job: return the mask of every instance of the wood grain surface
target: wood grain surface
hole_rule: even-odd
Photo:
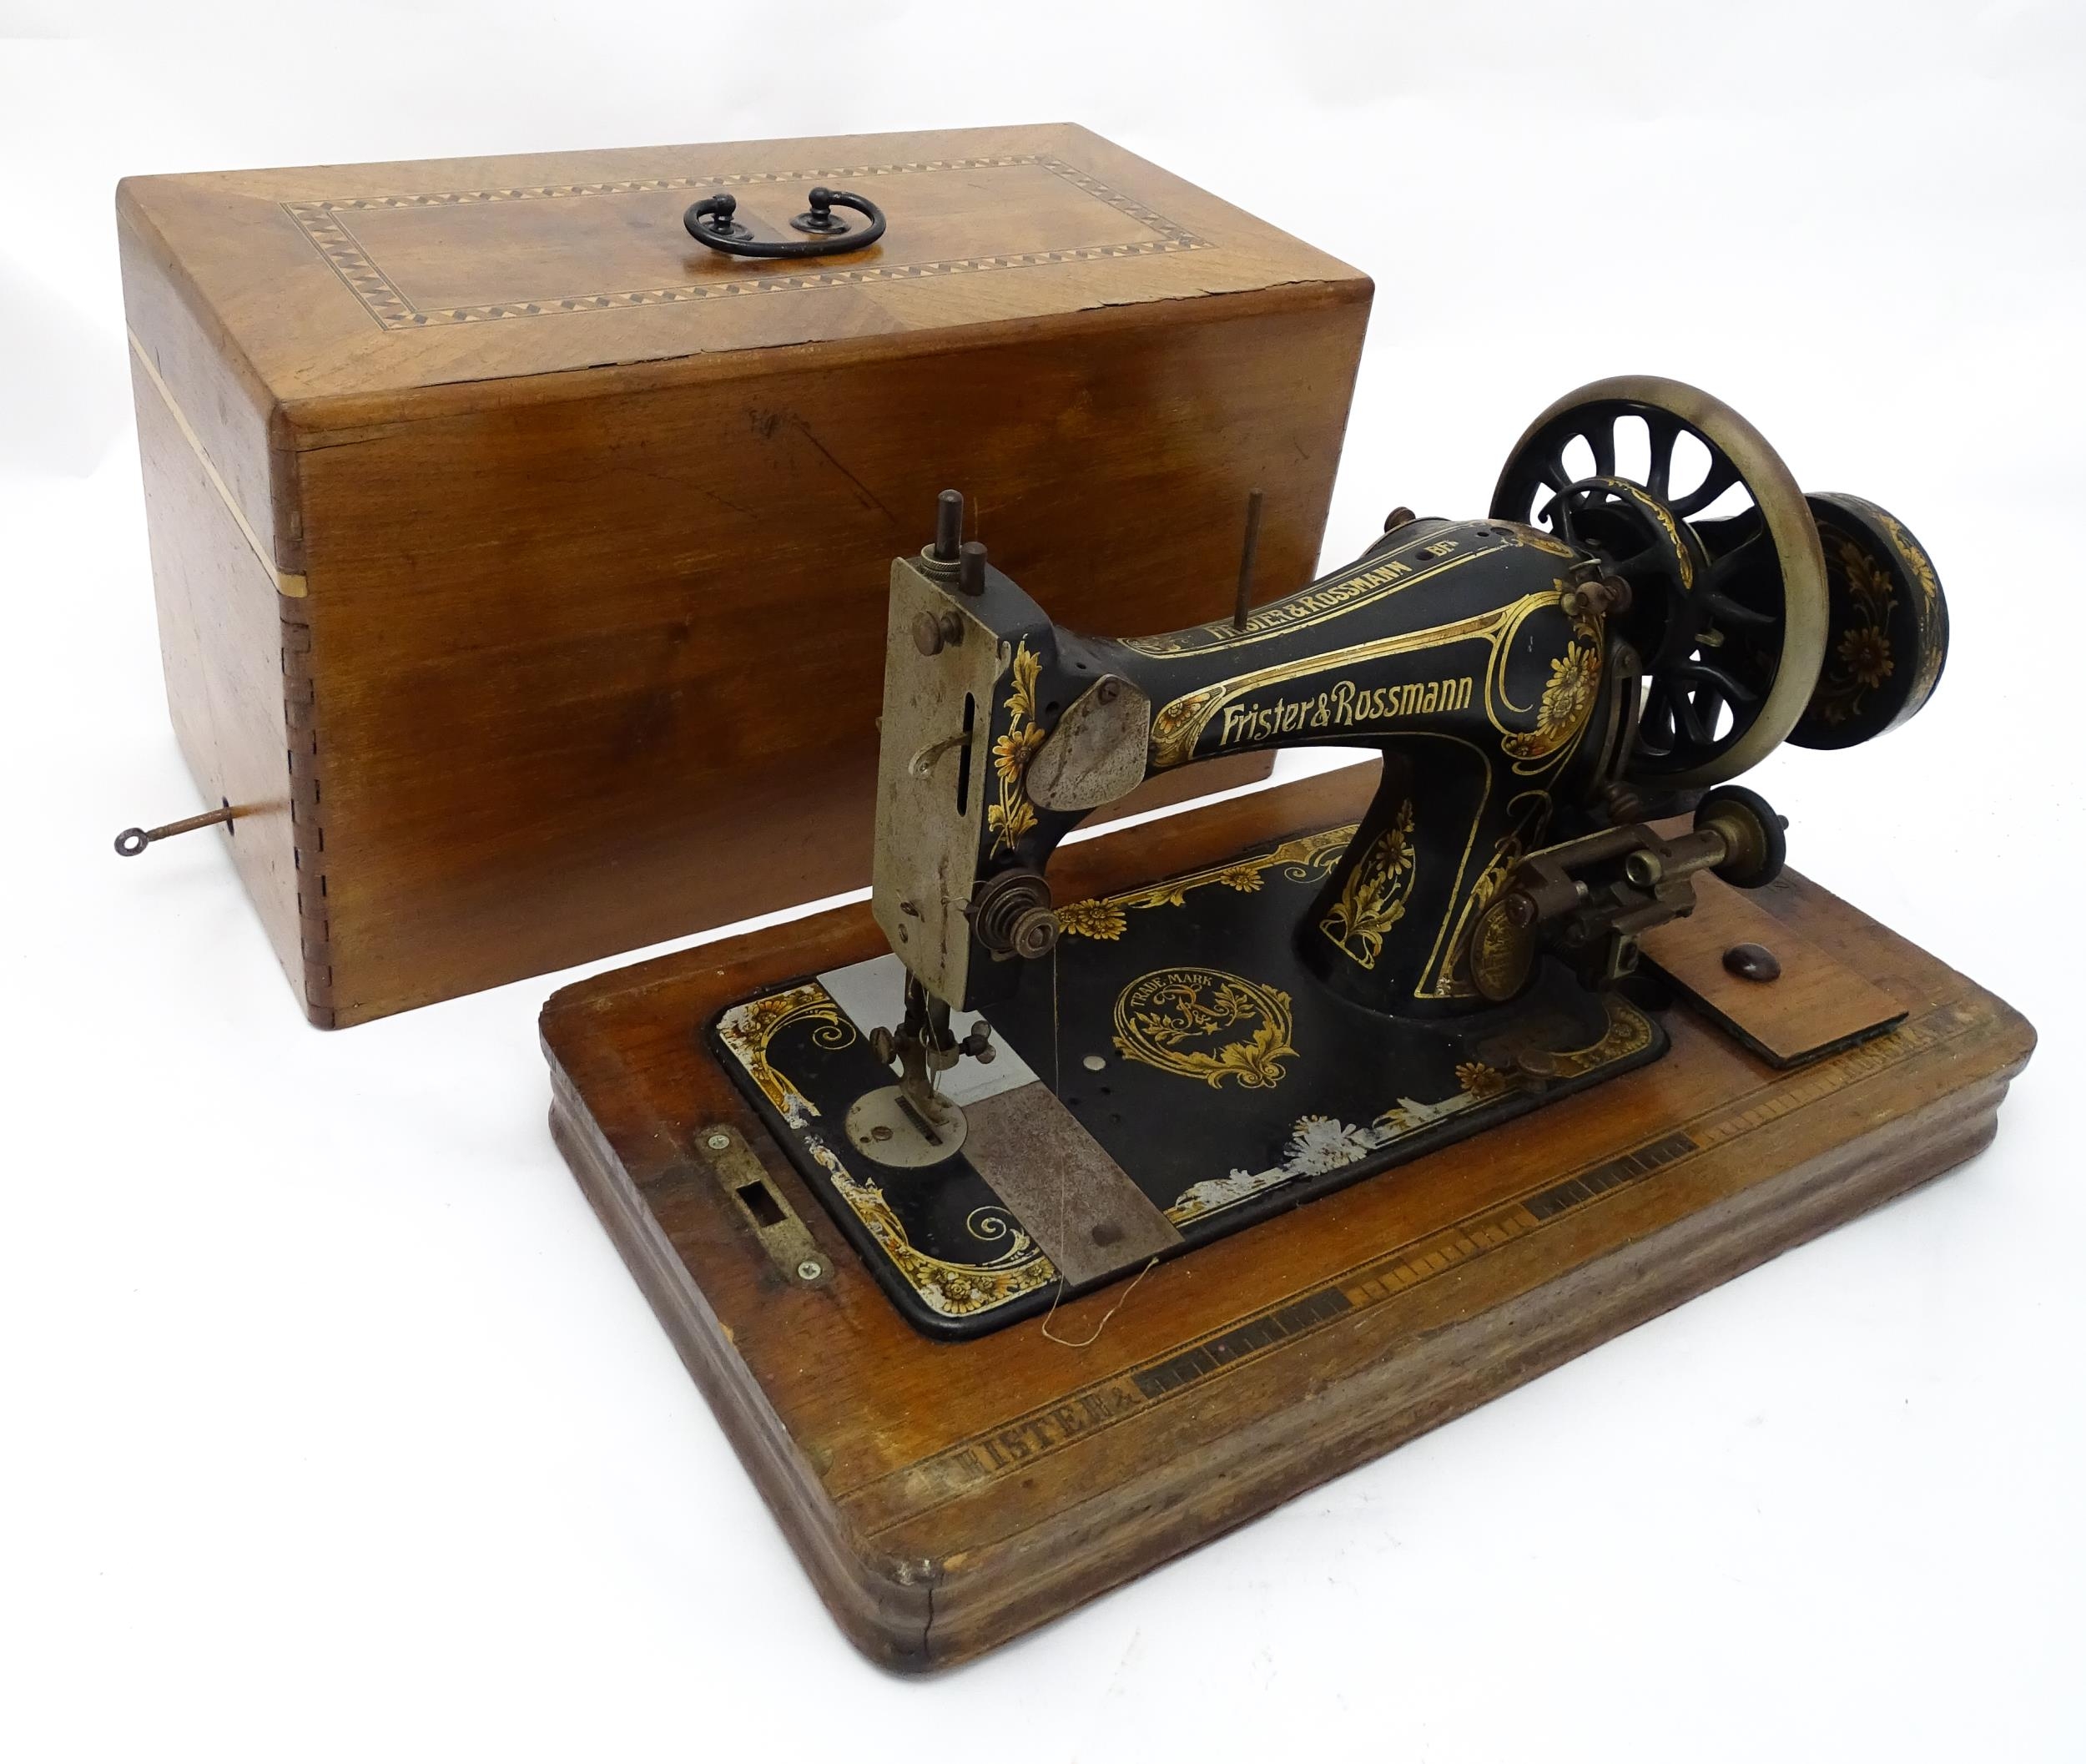
[[[1258,581],[1270,598],[1313,573],[1369,305],[1368,278],[1082,130],[1059,127],[128,179],[118,194],[127,298],[139,370],[172,419],[141,429],[149,507],[170,506],[201,468],[253,564],[189,547],[189,522],[154,531],[160,596],[169,693],[185,756],[213,807],[232,776],[296,768],[297,869],[285,875],[242,869],[270,924],[308,920],[286,965],[314,1021],[337,1026],[849,889],[867,880],[888,562],[930,537],[936,493],[952,484],[971,497],[970,534],[1063,623],[1111,636],[1167,629],[1228,611],[1248,491],[1266,491]],[[681,229],[687,202],[720,184],[771,229],[819,181],[859,187],[889,208],[891,231],[871,250],[782,267],[719,258]],[[239,670],[283,673],[300,741],[280,747],[257,723],[239,754],[195,738],[212,688],[194,634],[254,644]],[[290,618],[296,643],[230,635]]]
[[[190,836],[224,839],[277,958],[301,987],[307,969],[297,823],[293,806],[291,691],[285,687],[285,654],[301,643],[300,601],[283,595],[183,434],[176,415],[154,377],[133,360],[134,401],[141,451],[149,461],[145,491],[163,665],[176,738],[211,809],[235,802],[247,811],[230,828]]]
[[[1742,891],[1705,872],[1695,878],[1696,908],[1687,918],[1654,928],[1640,940],[1644,957],[1685,991],[1695,1005],[1770,1064],[1786,1068],[1874,1032],[1903,1014],[1903,1005]],[[1780,967],[1775,979],[1763,982],[1743,977],[1726,966],[1726,952],[1747,943],[1768,950]]]
[[[866,958],[883,946],[864,906],[605,975],[556,995],[542,1017],[558,1142],[841,1626],[872,1658],[909,1671],[967,1659],[1963,1161],[1989,1140],[2008,1082],[2030,1055],[2033,1031],[2002,1001],[1793,874],[1756,897],[1764,909],[1901,1001],[1908,1015],[1895,1031],[1791,1073],[1777,1073],[1684,1007],[1669,1014],[1674,1051],[1651,1066],[1152,1269],[1087,1347],[1066,1347],[1031,1323],[960,1346],[928,1341],[903,1323],[701,1044],[700,1026],[713,1011],[775,980]],[[1060,899],[1131,885],[1359,814],[1374,781],[1361,767],[1065,849],[1054,874]],[[837,1272],[810,1288],[779,1273],[696,1160],[693,1135],[715,1121],[742,1132]],[[1080,1342],[1124,1294],[1116,1284],[1063,1307],[1053,1333]]]
[[[538,394],[510,382],[615,364],[666,363],[677,375],[728,365],[733,355],[783,346],[884,339],[1159,300],[1217,298],[1279,285],[1359,280],[1347,265],[1082,128],[1066,123],[141,177],[123,181],[118,209],[142,235],[163,240],[180,260],[185,288],[274,402],[295,406],[366,397],[376,405],[337,406],[345,417],[416,391],[451,387],[454,405]],[[745,219],[768,238],[800,239],[786,224],[816,184],[848,187],[884,206],[889,230],[870,250],[791,262],[726,257],[690,239],[681,216],[696,198],[730,189]]]

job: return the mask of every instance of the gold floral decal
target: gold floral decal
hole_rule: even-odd
[[[1578,626],[1562,653],[1550,660],[1549,674],[1537,708],[1536,728],[1524,733],[1509,733],[1502,743],[1506,753],[1519,759],[1539,759],[1556,753],[1580,734],[1595,703],[1601,675],[1600,650],[1591,627]]]
[[[1109,941],[1119,940],[1126,927],[1126,917],[1121,906],[1111,900],[1090,900],[1071,903],[1056,910],[1061,934]]]
[[[1552,660],[1550,678],[1545,688],[1539,713],[1541,723],[1552,728],[1577,723],[1590,708],[1595,693],[1600,672],[1599,653],[1591,646],[1570,643],[1563,656]]]
[[[749,1001],[726,1011],[718,1020],[718,1033],[765,1096],[792,1127],[800,1127],[820,1112],[768,1059],[768,1050],[775,1036],[788,1025],[809,1019],[821,1025],[814,1036],[819,1046],[829,1049],[844,1048],[856,1041],[856,1031],[829,995],[814,981]]]
[[[1879,562],[1845,532],[1821,522],[1819,532],[1845,582],[1849,622],[1832,650],[1833,663],[1824,671],[1810,708],[1826,724],[1842,725],[1859,716],[1866,693],[1880,687],[1895,669],[1887,625],[1895,602],[1892,583]]]
[[[1479,1101],[1489,1101],[1505,1095],[1517,1085],[1514,1074],[1479,1061],[1468,1061],[1457,1066],[1455,1075],[1461,1091]]]
[[[1843,634],[1835,653],[1862,688],[1875,688],[1894,670],[1887,634],[1872,627],[1851,629]]]
[[[1924,549],[1917,543],[1896,519],[1882,509],[1868,505],[1886,528],[1897,550],[1911,570],[1931,611],[1939,601],[1940,590],[1937,574]]]
[[[1575,617],[1563,652],[1552,657],[1545,688],[1533,707],[1515,703],[1504,690],[1504,673],[1514,640],[1526,617],[1561,603],[1570,585],[1559,578],[1550,597],[1530,597],[1522,602],[1495,645],[1486,683],[1486,710],[1517,774],[1532,779],[1554,779],[1568,765],[1585,733],[1599,698],[1603,676],[1602,627],[1597,618]],[[1504,888],[1515,865],[1542,835],[1552,809],[1546,783],[1520,792],[1509,805],[1514,824],[1499,841],[1478,879],[1459,901],[1453,896],[1443,921],[1446,942],[1438,942],[1439,965],[1423,975],[1414,995],[1428,998],[1474,997],[1467,968],[1471,938],[1479,915]],[[1501,720],[1503,712],[1535,718],[1534,728],[1516,732]]]
[[[803,1144],[832,1179],[834,1187],[893,1264],[929,1308],[945,1316],[961,1317],[995,1308],[1055,1280],[1057,1270],[1023,1230],[996,1207],[977,1209],[966,1223],[972,1234],[987,1243],[1005,1239],[1008,1247],[997,1257],[978,1264],[954,1263],[927,1254],[913,1246],[901,1222],[874,1181],[856,1179],[831,1148],[815,1135],[805,1135]]]
[[[1435,1102],[1402,1097],[1369,1123],[1351,1126],[1323,1115],[1298,1118],[1277,1162],[1258,1172],[1234,1167],[1227,1175],[1196,1183],[1181,1193],[1166,1212],[1177,1226],[1210,1216],[1285,1182],[1346,1167],[1428,1127],[1499,1102],[1524,1088],[1518,1075],[1474,1060],[1456,1067],[1457,1091]],[[1640,1051],[1650,1039],[1650,1021],[1621,1000],[1610,1000],[1608,1033],[1593,1046],[1558,1056],[1560,1076],[1577,1076]]]
[[[1366,970],[1372,970],[1380,955],[1386,934],[1403,918],[1417,876],[1413,840],[1414,808],[1409,798],[1402,804],[1391,825],[1379,836],[1360,861],[1350,868],[1340,895],[1320,925],[1321,931],[1344,954]]]
[[[1937,680],[1946,655],[1940,587],[1935,570],[1926,552],[1888,512],[1869,504],[1872,513],[1880,521],[1919,588],[1925,616],[1919,635],[1920,649],[1913,685],[1907,703],[1906,715],[1922,704]]]
[[[1512,607],[1493,639],[1484,684],[1485,712],[1517,774],[1526,776],[1562,769],[1582,735],[1597,699],[1602,678],[1603,627],[1598,617],[1584,612],[1571,616],[1563,649],[1551,656],[1548,680],[1533,703],[1519,703],[1506,688],[1508,664],[1526,648],[1518,640],[1527,621],[1539,615],[1561,610],[1572,586],[1560,577],[1549,593],[1527,595]],[[1517,729],[1508,718],[1532,718],[1534,727]]]
[[[1187,892],[1206,885],[1222,885],[1245,894],[1261,890],[1267,870],[1279,869],[1288,879],[1302,882],[1319,879],[1332,872],[1356,829],[1352,824],[1287,841],[1269,852],[1120,895],[1068,904],[1056,909],[1061,934],[1116,941],[1124,935],[1129,910],[1183,905]]]
[[[1227,1078],[1246,1089],[1272,1088],[1284,1075],[1282,1061],[1297,1054],[1289,1039],[1293,1026],[1291,998],[1279,990],[1214,969],[1167,969],[1142,975],[1123,990],[1114,1008],[1115,1045],[1123,1056],[1220,1088]]]
[[[1017,841],[1036,827],[1036,815],[1024,785],[1025,769],[1046,734],[1035,723],[1035,694],[1040,662],[1023,641],[1018,644],[1011,670],[1013,683],[1007,699],[1008,728],[995,743],[992,749],[999,801],[987,806],[988,827],[995,834],[993,854],[1013,849]]]

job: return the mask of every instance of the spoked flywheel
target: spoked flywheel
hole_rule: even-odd
[[[1702,789],[1731,779],[1763,759],[1795,728],[1818,684],[1828,628],[1828,582],[1817,529],[1801,491],[1773,450],[1746,421],[1712,396],[1674,381],[1633,375],[1600,381],[1566,396],[1536,420],[1512,451],[1494,491],[1490,516],[1531,526],[1597,553],[1631,591],[1616,627],[1639,653],[1645,688],[1627,777],[1663,789]]]

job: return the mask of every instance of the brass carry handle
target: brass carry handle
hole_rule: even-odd
[[[249,811],[245,807],[232,805],[226,802],[218,809],[152,829],[133,827],[124,829],[113,841],[117,854],[126,858],[140,855],[152,843],[215,824],[229,824]]]

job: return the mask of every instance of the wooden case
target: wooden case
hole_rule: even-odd
[[[312,1021],[340,1026],[849,888],[867,881],[888,561],[928,539],[940,488],[968,492],[975,536],[1063,622],[1107,633],[1175,628],[1229,603],[1248,489],[1266,490],[1259,580],[1284,590],[1314,567],[1370,299],[1367,277],[1081,129],[1060,126],[136,179],[118,186],[118,214],[163,653],[174,729],[207,802],[240,808],[227,844]],[[687,236],[680,216],[697,196],[729,189],[757,234],[782,238],[815,184],[859,190],[888,211],[889,233],[869,250],[781,265],[718,256]]]

